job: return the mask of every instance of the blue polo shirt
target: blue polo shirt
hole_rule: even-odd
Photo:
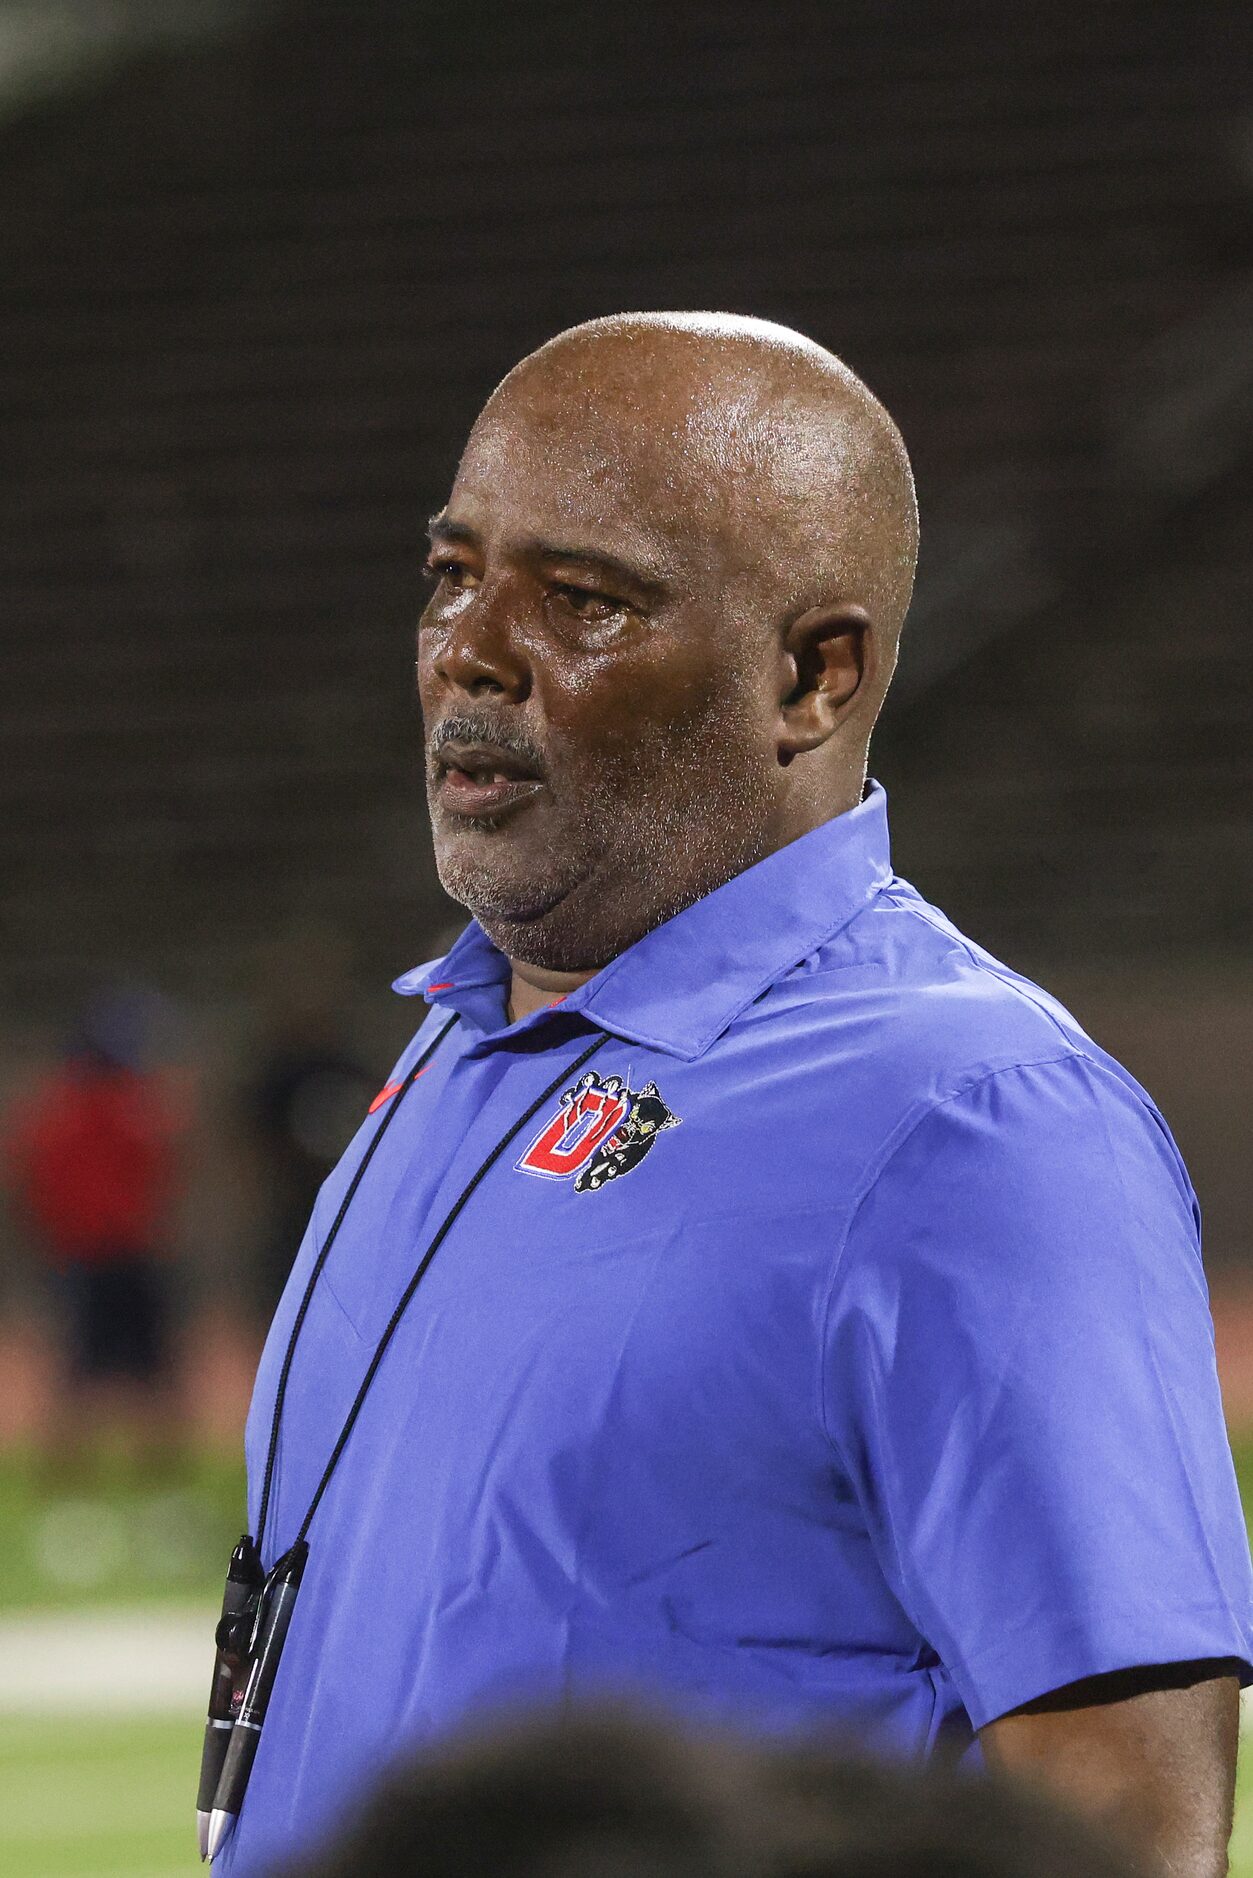
[[[507,961],[472,921],[446,956],[396,984],[432,1008],[320,1198],[260,1364],[247,1441],[254,1521],[279,1367],[313,1261],[387,1105],[401,1101],[354,1197],[312,1298],[291,1369],[265,1550],[268,1562],[291,1542],[386,1322],[449,1209],[472,1188],[415,1293],[312,1525],[310,1558],[245,1806],[221,1868],[248,1877],[327,1830],[397,1752],[506,1705],[612,1691],[651,1692],[685,1713],[772,1730],[840,1727],[889,1750],[924,1755],[1053,1687],[1118,1667],[1208,1657],[1250,1658],[1250,1559],[1221,1413],[1194,1195],[1168,1129],[1146,1094],[1051,998],[986,955],[890,870],[885,795],[875,786],[861,805],[771,855],[648,934],[561,1002],[510,1024]],[[452,1017],[457,1019],[403,1096],[396,1089]]]

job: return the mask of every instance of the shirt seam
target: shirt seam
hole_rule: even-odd
[[[1212,1580],[1221,1595],[1222,1572],[1211,1542],[1210,1523],[1196,1502],[1191,1473],[1186,1464],[1173,1397],[1164,1377],[1158,1345],[1157,1319],[1146,1297],[1143,1266],[1138,1262],[1135,1269],[1136,1288],[1143,1323],[1146,1328],[1144,1347],[1171,1434],[1182,1478],[1188,1490]],[[1199,1223],[1193,1189],[1169,1131],[1155,1110],[1149,1110],[1149,1116],[1157,1125],[1166,1146],[1170,1149],[1176,1172],[1182,1175],[1181,1197],[1192,1220],[1197,1266],[1196,1273],[1207,1313],[1209,1309],[1209,1295],[1200,1246]],[[1109,1137],[1108,1121],[1104,1111],[1100,1111],[1107,1158],[1130,1217],[1134,1210],[1122,1163]]]
[[[851,1481],[854,1476],[843,1450],[830,1425],[826,1352],[830,1333],[830,1316],[835,1289],[842,1272],[848,1244],[861,1211],[888,1169],[923,1124],[951,1104],[965,1098],[996,1078],[1058,1063],[1082,1061],[1098,1068],[1087,1051],[1069,1042],[1064,1048],[1039,1056],[1024,1058],[973,1074],[958,1087],[932,1099],[915,1115],[908,1109],[886,1137],[846,1215],[845,1224],[832,1259],[831,1272],[823,1292],[820,1316],[818,1393],[822,1431]]]
[[[955,949],[961,951],[981,974],[991,978],[1047,1020],[1060,1037],[1068,1038],[1069,1034],[1046,997],[1010,969],[989,958],[964,934],[936,915],[936,910],[926,903],[911,901],[901,903],[901,910],[949,940]]]
[[[324,1270],[320,1277],[319,1284],[323,1286],[357,1342],[362,1345],[368,1345],[369,1339],[356,1322],[332,1281]]]

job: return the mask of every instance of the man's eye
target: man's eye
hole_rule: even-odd
[[[594,621],[609,619],[625,610],[624,603],[611,595],[578,586],[563,583],[556,586],[554,590],[572,610],[585,620]]]
[[[423,574],[432,583],[444,585],[454,591],[460,591],[473,585],[475,578],[464,562],[450,559],[430,557],[423,564]]]

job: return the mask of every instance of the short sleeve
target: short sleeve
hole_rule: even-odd
[[[948,1670],[976,1728],[1040,1694],[1087,1676],[1133,1666],[1222,1656],[1250,1661],[1252,1598],[1248,1543],[1221,1408],[1194,1197],[1166,1126],[1134,1085],[1085,1055],[992,1072],[925,1113],[888,1156],[854,1215],[831,1289],[823,1385],[828,1431],[860,1501],[884,1572],[911,1621]]]

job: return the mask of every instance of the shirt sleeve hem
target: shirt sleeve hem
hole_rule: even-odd
[[[1253,1684],[1253,1628],[1223,1603],[1181,1609],[1126,1611],[1094,1637],[1089,1619],[1053,1625],[1034,1649],[1023,1650],[1023,1641],[979,1653],[964,1664],[946,1664],[975,1730],[1026,1703],[1084,1678],[1151,1665],[1224,1658],[1239,1661],[1241,1686]]]

